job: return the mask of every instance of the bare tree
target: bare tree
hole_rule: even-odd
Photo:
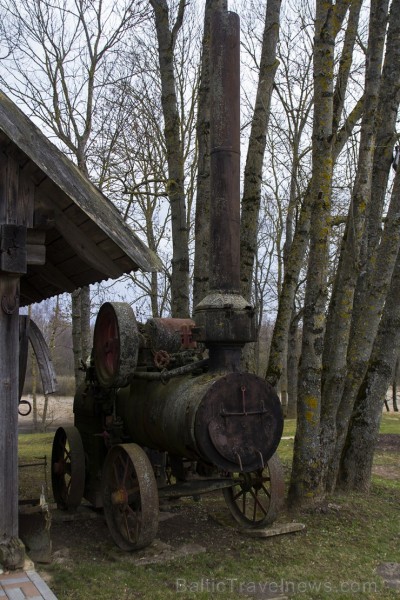
[[[161,85],[161,102],[163,110],[168,167],[168,193],[171,209],[173,256],[172,261],[171,292],[172,316],[184,317],[189,315],[189,264],[187,216],[184,188],[184,166],[180,116],[178,111],[174,67],[174,51],[178,32],[182,26],[186,4],[185,0],[180,0],[176,18],[174,23],[170,23],[170,10],[166,0],[148,0],[153,9],[157,34]]]
[[[146,14],[141,2],[123,2],[115,6],[106,5],[102,0],[91,2],[84,0],[38,0],[32,3],[27,0],[0,0],[0,8],[6,16],[9,41],[18,37],[18,44],[8,46],[9,56],[2,61],[1,84],[24,105],[29,114],[39,119],[49,131],[53,133],[84,174],[89,176],[90,166],[88,160],[93,131],[93,123],[104,102],[106,91],[120,75],[115,66],[115,59],[127,32],[145,18]],[[78,384],[82,377],[78,365],[88,354],[90,337],[89,306],[90,298],[88,290],[82,290],[73,295],[73,325],[77,359],[75,376]]]
[[[395,126],[400,97],[400,58],[398,45],[399,21],[397,3],[392,2],[389,20],[389,28],[386,33],[387,22],[385,16],[386,4],[380,1],[371,19],[369,51],[372,56],[369,63],[370,78],[378,80],[378,86],[366,81],[366,99],[368,91],[372,87],[372,101],[365,107],[369,114],[368,124],[365,128],[368,136],[368,128],[375,119],[375,130],[371,141],[373,154],[368,175],[365,179],[370,188],[361,194],[361,204],[367,202],[367,223],[361,243],[361,253],[355,286],[348,345],[345,378],[338,378],[341,384],[333,407],[336,423],[336,436],[333,455],[328,452],[329,470],[327,476],[328,489],[334,487],[337,480],[340,462],[354,404],[366,372],[389,289],[400,241],[398,226],[398,208],[399,196],[396,181],[393,187],[383,232],[377,237],[377,232],[381,229],[383,201],[386,195],[390,166],[389,160],[395,139]],[[323,413],[325,423],[331,407]],[[385,47],[385,62],[382,71],[382,58]],[[357,169],[362,173],[362,166]]]
[[[279,33],[280,14],[281,4],[280,0],[268,0],[266,11],[256,98],[251,126],[248,149],[244,174],[244,185],[242,201],[241,224],[241,291],[243,296],[250,301],[253,278],[253,271],[257,245],[257,227],[261,198],[262,175],[266,142],[266,135],[270,114],[270,106],[275,74],[278,64],[276,49]]]
[[[291,502],[296,503],[312,499],[320,494],[320,476],[321,472],[319,434],[321,396],[322,354],[324,339],[324,325],[327,290],[329,228],[333,159],[333,128],[334,54],[335,40],[338,34],[349,3],[345,1],[336,3],[325,3],[317,1],[316,10],[314,53],[313,57],[314,71],[314,112],[312,157],[313,163],[310,193],[312,207],[310,221],[310,241],[303,321],[302,355],[299,373],[297,420],[293,466],[289,493]]]

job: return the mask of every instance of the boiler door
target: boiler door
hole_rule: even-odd
[[[233,472],[237,471],[248,472],[264,467],[275,451],[281,438],[283,427],[283,416],[280,401],[273,389],[265,380],[248,373],[230,373],[215,381],[203,398],[197,413],[195,423],[195,432],[196,442],[204,459],[223,470]]]

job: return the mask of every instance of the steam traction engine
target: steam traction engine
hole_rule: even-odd
[[[213,115],[211,127],[210,293],[195,307],[195,319],[151,319],[144,325],[136,322],[132,308],[126,303],[106,303],[100,308],[95,325],[92,354],[84,385],[76,393],[74,404],[75,427],[57,429],[53,445],[52,474],[54,498],[65,509],[78,507],[83,496],[96,507],[102,507],[113,539],[122,549],[131,550],[150,544],[157,532],[159,499],[193,496],[221,489],[232,515],[244,526],[259,527],[272,522],[283,493],[283,485],[278,460],[274,454],[282,434],[283,420],[279,398],[264,380],[240,369],[242,346],[255,339],[254,311],[240,294],[239,101],[239,24],[237,15],[226,11],[215,11],[211,27],[211,79]]]

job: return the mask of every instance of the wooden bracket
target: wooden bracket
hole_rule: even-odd
[[[18,274],[25,274],[27,271],[27,260],[26,239],[27,235],[25,226],[10,224],[2,224],[0,227],[0,271]]]

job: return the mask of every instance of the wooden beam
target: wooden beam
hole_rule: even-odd
[[[28,227],[33,227],[34,205],[34,198],[35,186],[30,176],[29,167],[25,166],[19,170],[18,208],[20,215],[20,221],[24,223]]]
[[[110,278],[116,278],[121,275],[121,271],[114,263],[107,254],[102,251],[99,247],[83,234],[77,226],[65,216],[62,211],[56,209],[55,214],[56,221],[55,226],[68,243],[76,252],[82,260],[96,270]]]
[[[16,224],[27,227],[33,227],[34,201],[34,183],[31,178],[27,166],[25,156],[25,165],[21,167],[19,162],[21,153],[16,146],[12,145],[6,151],[0,152],[0,223]]]
[[[43,298],[42,292],[36,287],[30,283],[28,283],[27,278],[23,277],[21,280],[21,293],[20,304],[24,306],[32,303],[41,301]]]
[[[46,235],[45,231],[41,230],[33,229],[27,229],[27,265],[44,265],[46,261],[46,252],[45,239]]]
[[[34,269],[40,277],[57,288],[59,289],[59,293],[67,292],[71,293],[79,287],[71,280],[59,269],[47,260],[46,264],[42,268]]]
[[[27,249],[27,265],[45,265],[46,261],[46,248],[43,244],[42,246],[37,245],[33,245],[27,244],[26,251]]]

